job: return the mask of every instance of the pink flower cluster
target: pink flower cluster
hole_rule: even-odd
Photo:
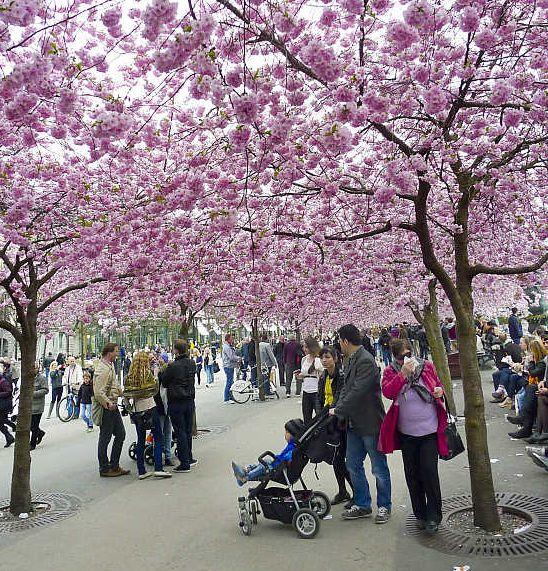
[[[478,28],[480,19],[477,10],[472,6],[467,6],[461,11],[460,18],[460,29],[464,32],[468,33],[473,32]]]
[[[448,103],[449,99],[447,93],[438,86],[436,85],[423,92],[423,98],[425,106],[425,110],[428,114],[437,115],[444,111]]]
[[[117,38],[122,35],[121,22],[121,12],[119,8],[112,8],[102,13],[101,20],[107,29],[109,33],[112,37]]]
[[[93,135],[99,139],[118,139],[125,135],[125,134],[132,124],[130,118],[122,113],[104,110],[96,115],[93,127]]]
[[[11,24],[23,27],[32,23],[40,10],[42,2],[35,0],[0,0],[0,22],[4,22],[7,24]]]
[[[321,79],[327,82],[332,82],[339,78],[340,72],[339,62],[333,48],[329,47],[317,40],[311,40],[303,49],[301,54],[305,63],[310,66]]]
[[[174,21],[177,11],[177,3],[166,0],[154,0],[146,9],[142,17],[145,26],[143,32],[143,37],[152,41],[156,40],[159,35],[168,25]]]
[[[248,123],[252,122],[256,119],[258,111],[258,105],[255,96],[247,94],[234,99],[233,106],[234,111],[239,122],[244,123]]]
[[[419,35],[415,28],[404,22],[394,22],[388,25],[387,40],[393,44],[397,51],[402,51],[410,47],[419,40]]]

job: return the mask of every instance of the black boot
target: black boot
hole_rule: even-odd
[[[12,435],[8,434],[6,436],[6,443],[4,447],[7,448],[11,446],[15,441],[15,439]]]

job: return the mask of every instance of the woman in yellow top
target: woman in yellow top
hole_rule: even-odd
[[[331,347],[324,347],[320,352],[320,357],[324,370],[323,374],[319,381],[318,390],[319,401],[322,407],[328,406],[332,408],[335,406],[344,382],[343,376],[338,361],[336,350]],[[346,485],[347,480],[352,490],[352,485],[349,473],[346,467],[345,459],[346,451],[346,429],[341,434],[341,442],[333,462],[333,467],[339,490],[335,497],[331,500],[331,504],[334,505],[344,502],[351,502],[351,497],[347,490]]]

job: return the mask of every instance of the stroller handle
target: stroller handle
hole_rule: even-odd
[[[260,455],[258,459],[259,463],[263,465],[266,469],[268,466],[265,461],[266,456],[267,457],[271,457],[274,461],[275,460],[275,456],[273,452],[269,451],[265,451],[264,453]]]

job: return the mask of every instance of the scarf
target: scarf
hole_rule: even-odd
[[[419,384],[419,380],[422,374],[425,365],[424,360],[415,358],[418,363],[412,375],[406,379],[409,390],[414,390],[417,394],[425,403],[430,404],[434,403],[434,398],[425,386]],[[402,367],[395,359],[393,359],[391,365],[394,370],[399,373]]]

